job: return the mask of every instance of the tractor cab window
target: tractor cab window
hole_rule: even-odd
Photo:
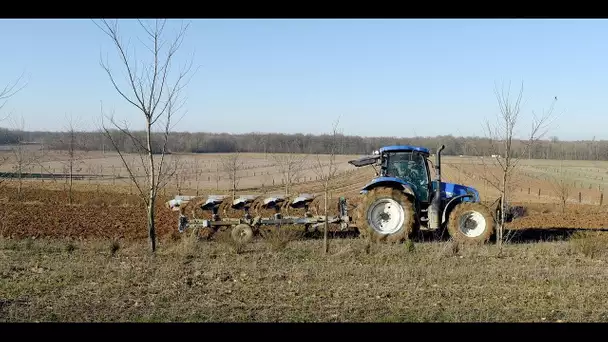
[[[409,152],[392,152],[387,154],[387,165],[386,172],[387,176],[396,177],[402,179],[411,184],[416,196],[422,201],[428,201],[428,187],[429,181],[428,177],[426,159],[420,154],[407,151]]]

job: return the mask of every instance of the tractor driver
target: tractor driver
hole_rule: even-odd
[[[418,190],[422,190],[426,188],[427,184],[426,175],[426,170],[423,165],[419,162],[415,160],[394,160],[389,168],[390,173],[395,176],[399,178],[403,179],[407,181],[415,187],[415,192],[419,194]]]

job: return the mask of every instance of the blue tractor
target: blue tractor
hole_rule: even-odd
[[[356,167],[373,166],[376,170],[377,176],[362,188],[362,201],[352,217],[348,211],[346,198],[340,197],[338,205],[339,215],[332,216],[313,215],[309,210],[309,206],[317,195],[311,194],[301,194],[297,196],[279,195],[265,196],[259,195],[242,195],[227,202],[228,195],[209,195],[207,199],[194,206],[191,217],[186,216],[186,202],[195,201],[196,196],[177,196],[166,205],[180,212],[177,229],[182,232],[189,227],[209,237],[219,230],[230,228],[232,238],[241,243],[247,242],[265,226],[276,226],[276,230],[285,225],[304,225],[306,230],[315,230],[327,224],[338,225],[340,230],[356,228],[362,236],[392,242],[404,241],[421,230],[428,230],[438,233],[447,232],[455,240],[466,243],[485,243],[494,235],[495,221],[491,210],[480,202],[479,192],[471,187],[441,181],[441,153],[445,146],[441,145],[436,152],[435,172],[436,180],[431,179],[430,151],[426,148],[413,146],[388,146],[381,148],[372,155],[348,162]],[[220,217],[221,207],[244,211],[241,218]],[[304,217],[285,216],[280,212],[288,207],[305,209]],[[211,213],[210,218],[204,219],[195,214],[195,207]],[[271,217],[261,217],[261,210],[274,209],[276,213]]]
[[[479,192],[472,187],[441,181],[441,153],[445,146],[441,146],[437,149],[435,166],[436,180],[431,180],[431,171],[430,150],[424,147],[402,145],[383,147],[373,153],[373,155],[350,161],[351,165],[358,167],[371,165],[375,167],[377,176],[362,188],[363,201],[356,209],[354,220],[361,235],[391,242],[397,242],[407,239],[421,230],[428,230],[440,233],[446,232],[455,240],[462,242],[484,243],[494,235],[495,221],[491,210],[480,202]]]

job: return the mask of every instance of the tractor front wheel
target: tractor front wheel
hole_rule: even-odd
[[[456,205],[449,215],[448,227],[448,231],[451,237],[458,242],[474,244],[481,244],[485,243],[490,239],[494,232],[494,219],[489,209],[480,203],[463,202]]]
[[[413,203],[406,194],[399,190],[387,187],[378,187],[369,191],[365,196],[357,211],[357,227],[362,237],[370,237],[375,240],[385,240],[388,242],[398,242],[408,239],[414,230],[415,221],[415,212]]]

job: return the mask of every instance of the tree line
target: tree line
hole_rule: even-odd
[[[332,147],[332,135],[264,133],[249,133],[245,134],[172,132],[168,144],[168,150],[173,153],[220,153],[243,152],[268,153],[299,153],[322,154],[329,153]],[[446,144],[444,155],[488,156],[492,150],[492,140],[481,137],[457,137],[449,135],[430,137],[367,137],[343,135],[341,145],[338,154],[368,154],[382,146],[404,144],[423,146],[428,147],[432,152],[441,144]],[[514,141],[513,153],[516,158],[583,160],[608,160],[608,141],[601,140],[573,141],[560,141],[556,136],[549,139],[539,141],[526,153],[524,141]],[[0,132],[0,145],[30,142],[43,144],[48,150],[66,150],[70,147],[65,144],[67,132],[50,132],[38,131],[34,132],[13,130],[2,128]],[[80,149],[91,151],[114,151],[111,141],[102,132],[77,132],[75,138]],[[136,145],[129,136],[115,129],[111,133],[115,142],[123,152],[137,152]],[[153,139],[153,150],[159,151],[163,140],[162,134],[154,134]],[[144,136],[145,132],[130,132],[137,136]]]

